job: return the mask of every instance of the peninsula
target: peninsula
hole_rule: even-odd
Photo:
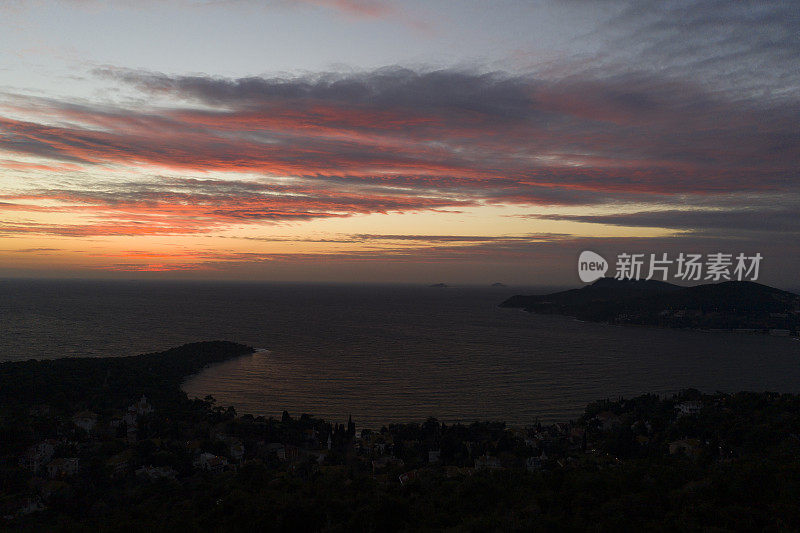
[[[602,278],[582,288],[541,295],[516,295],[500,303],[501,307],[520,308],[533,313],[566,315],[583,320],[623,324],[705,329],[723,329],[751,333],[770,333],[776,335],[797,334],[800,323],[800,295],[750,281],[734,281],[685,287],[654,280],[620,280],[613,278]]]

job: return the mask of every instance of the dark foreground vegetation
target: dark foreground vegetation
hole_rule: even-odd
[[[800,327],[800,298],[797,294],[749,281],[733,281],[684,287],[656,280],[618,280],[614,278],[602,278],[591,284],[581,288],[543,295],[516,295],[501,303],[501,307],[520,308],[533,313],[566,315],[585,320],[619,324],[644,325],[683,328],[732,330],[739,333],[756,334],[761,333],[784,336],[797,335]]]
[[[768,393],[704,394],[692,390],[667,398],[652,395],[592,403],[577,422],[512,429],[500,422],[447,425],[434,420],[365,430],[348,424],[334,424],[308,416],[272,418],[238,415],[234,409],[217,406],[212,398],[189,400],[179,389],[182,378],[209,363],[252,352],[247,346],[221,342],[191,344],[162,353],[122,359],[77,359],[0,364],[0,529],[28,531],[539,531],[651,531],[700,530],[711,531],[800,530],[800,396]]]

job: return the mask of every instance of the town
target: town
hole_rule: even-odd
[[[385,523],[390,530],[413,528],[434,519],[446,525],[476,526],[479,520],[512,520],[507,526],[525,528],[544,519],[557,523],[590,521],[604,507],[642,498],[658,498],[648,511],[635,505],[618,516],[596,518],[630,525],[665,519],[664,513],[679,511],[696,499],[721,497],[711,492],[720,480],[766,476],[775,481],[797,469],[800,452],[800,396],[765,393],[707,394],[690,389],[668,397],[652,395],[595,402],[575,422],[509,427],[502,422],[443,423],[431,418],[426,421],[361,429],[351,420],[334,423],[303,414],[268,418],[237,413],[233,407],[218,406],[213,398],[168,400],[173,395],[161,395],[162,403],[138,394],[122,405],[82,406],[78,411],[39,400],[2,410],[2,493],[0,519],[6,528],[35,529],[61,524],[97,527],[118,520],[143,528],[192,523],[199,529],[235,529],[254,520],[256,508],[270,515],[267,530],[326,530],[326,524],[360,524],[356,529],[371,529]],[[795,506],[782,507],[791,493],[778,485],[762,495],[771,499],[761,512],[764,521],[799,519]],[[762,504],[746,485],[733,485],[724,494],[734,503],[745,506]],[[461,504],[443,505],[453,491],[469,496]],[[197,351],[199,345],[187,345],[175,358]],[[486,505],[494,506],[495,515],[486,512]],[[477,498],[485,503],[468,505]]]

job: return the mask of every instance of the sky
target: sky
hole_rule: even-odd
[[[258,0],[0,0],[0,277],[47,277],[433,283],[556,285],[579,283],[576,261],[582,250],[593,250],[612,262],[619,253],[762,254],[760,281],[785,288],[800,287],[800,6],[797,2],[601,0],[520,1]]]

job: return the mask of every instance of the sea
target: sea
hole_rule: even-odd
[[[421,422],[432,416],[447,423],[495,420],[517,426],[571,420],[581,415],[589,402],[650,393],[668,395],[690,387],[706,392],[765,391],[800,393],[800,342],[792,338],[586,323],[567,317],[529,314],[520,310],[499,308],[498,304],[513,294],[547,292],[542,287],[435,287],[404,285],[358,285],[221,282],[0,280],[0,361],[66,357],[112,357],[159,351],[190,342],[209,340],[232,340],[259,348],[256,353],[212,366],[184,381],[183,388],[191,398],[213,395],[219,405],[233,405],[239,413],[279,417],[284,410],[295,416],[305,413],[341,423],[351,416],[358,426],[376,428],[398,422]]]

